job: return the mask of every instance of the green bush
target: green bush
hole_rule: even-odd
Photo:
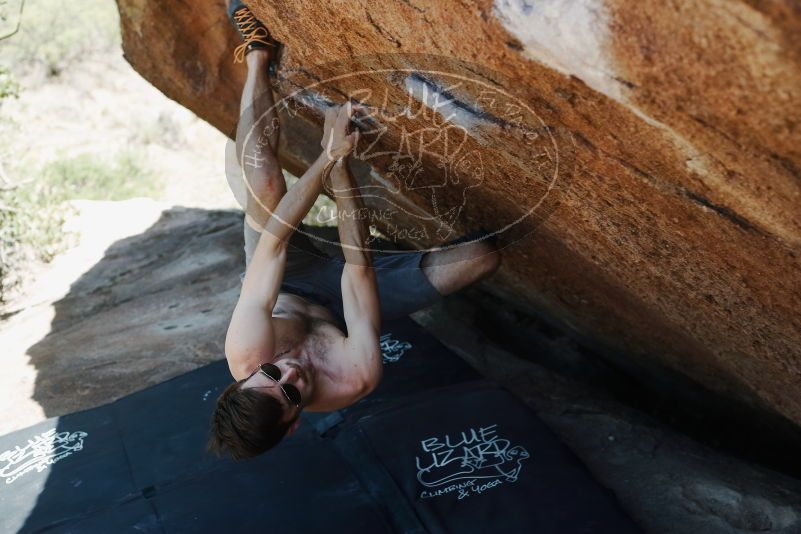
[[[3,99],[14,97],[18,97],[19,91],[19,84],[7,68],[1,65],[0,66],[0,104]]]
[[[76,198],[91,200],[122,200],[138,196],[157,196],[161,190],[152,179],[150,171],[141,163],[143,156],[130,153],[121,153],[110,161],[99,158],[93,154],[84,154],[70,159],[53,161],[43,169],[41,190],[51,201],[60,202]]]
[[[154,176],[133,153],[118,154],[109,159],[90,154],[58,159],[43,166],[5,152],[13,145],[12,140],[22,126],[3,113],[3,101],[20,93],[20,79],[24,91],[44,82],[39,75],[55,76],[66,69],[97,54],[119,54],[121,40],[117,7],[114,0],[81,0],[77,2],[64,2],[60,0],[25,0],[19,32],[0,42],[0,303],[6,301],[11,288],[18,284],[23,273],[29,270],[29,261],[47,261],[70,244],[72,238],[64,234],[63,225],[70,212],[69,199],[97,199],[120,200],[137,196],[157,196],[160,188]],[[3,163],[17,167],[3,169]]]
[[[19,33],[1,42],[0,49],[0,62],[11,66],[17,76],[33,68],[44,67],[45,74],[56,75],[73,63],[94,52],[118,49],[120,45],[119,15],[114,0],[82,0],[75,2],[65,2],[61,0],[26,0],[22,13]]]
[[[144,159],[133,154],[123,153],[110,160],[103,159],[90,153],[67,159],[56,160],[34,173],[33,179],[8,190],[0,191],[0,302],[5,302],[10,290],[19,283],[26,263],[34,260],[48,261],[72,243],[72,237],[63,233],[63,224],[72,211],[67,201],[74,199],[101,200],[123,200],[128,198],[144,196],[154,197],[160,195],[161,187],[153,173],[140,163]]]

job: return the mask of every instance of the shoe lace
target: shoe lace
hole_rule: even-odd
[[[250,10],[246,9],[242,9],[232,15],[243,37],[243,43],[235,48],[234,53],[234,63],[240,63],[244,61],[244,57],[249,45],[255,42],[268,46],[273,46],[269,33],[266,29]]]

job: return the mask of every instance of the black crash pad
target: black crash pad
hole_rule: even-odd
[[[387,405],[341,430],[337,438],[342,454],[352,460],[353,467],[369,463],[379,465],[390,479],[381,486],[398,490],[393,501],[412,508],[424,530],[431,532],[479,532],[490,526],[496,532],[620,533],[637,531],[620,510],[613,495],[598,485],[574,455],[560,443],[545,425],[508,392],[487,382],[464,383],[419,394],[403,403]]]
[[[297,433],[266,454],[243,462],[215,458],[203,452],[215,398],[232,381],[223,360],[97,408],[56,418],[0,438],[0,532],[253,532],[482,532],[490,528],[499,532],[636,532],[609,492],[599,486],[533,413],[501,389],[481,380],[466,364],[408,318],[386,323],[381,341],[385,359],[384,381],[369,397],[349,409],[329,414],[305,414]]]

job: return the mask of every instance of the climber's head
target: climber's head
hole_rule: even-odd
[[[288,358],[276,360],[273,364],[262,364],[247,378],[234,383],[227,387],[219,398],[213,415],[209,450],[219,455],[227,452],[235,459],[252,457],[267,451],[279,443],[284,437],[293,434],[299,423],[299,417],[306,399],[310,399],[312,387],[301,364]]]

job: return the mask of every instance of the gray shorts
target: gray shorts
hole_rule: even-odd
[[[344,317],[341,293],[341,280],[344,264],[343,257],[331,257],[318,250],[307,235],[295,231],[290,239],[283,282],[279,292],[295,294],[331,310],[344,329]],[[375,254],[373,260],[378,287],[382,321],[403,317],[435,303],[443,297],[428,279],[420,266],[425,251],[405,251],[391,254]],[[248,265],[261,233],[244,223],[246,265]],[[305,231],[306,227],[300,226]]]

